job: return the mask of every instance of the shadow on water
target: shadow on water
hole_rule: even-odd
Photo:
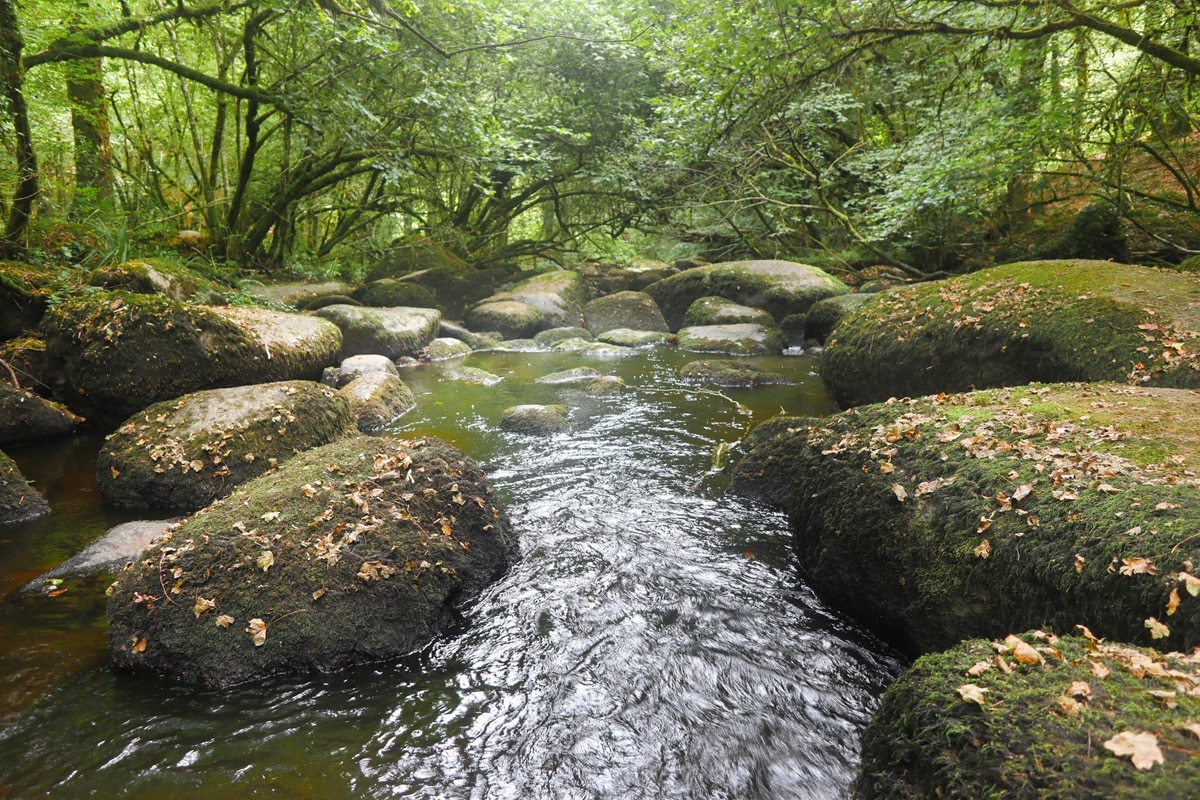
[[[536,376],[578,365],[578,356],[551,354],[476,354],[468,362],[505,378],[490,388],[447,380],[455,364],[423,365],[402,375],[418,396],[418,408],[392,426],[393,436],[442,435],[486,463],[522,537],[522,560],[469,609],[469,622],[403,663],[301,681],[266,680],[221,692],[201,692],[113,675],[103,665],[102,603],[57,606],[47,599],[18,600],[10,593],[0,605],[0,635],[23,641],[21,659],[0,658],[0,797],[190,797],[623,798],[835,798],[844,796],[856,770],[859,733],[901,664],[885,647],[826,610],[796,576],[785,518],[777,513],[719,492],[719,481],[709,474],[714,447],[737,442],[753,424],[780,413],[826,415],[833,407],[806,359],[766,359],[755,363],[795,375],[800,385],[742,392],[698,390],[673,379],[683,355],[665,352],[591,364],[628,382],[628,393],[594,401],[571,396],[573,432],[544,440],[505,434],[494,428],[501,410],[510,404],[555,401],[562,388],[534,383]],[[39,531],[20,529],[0,553],[0,580],[10,587],[29,571],[68,556],[113,521],[94,499],[74,517],[61,509],[95,491],[81,478],[57,498],[55,520]]]

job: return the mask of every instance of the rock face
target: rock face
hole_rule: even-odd
[[[500,426],[502,430],[529,435],[545,436],[568,431],[570,427],[567,407],[563,405],[543,405],[529,404],[510,407],[502,412]]]
[[[484,301],[466,310],[464,321],[473,331],[496,331],[506,339],[517,339],[528,338],[547,327],[545,315],[537,308],[527,303],[514,300]]]
[[[367,433],[378,431],[415,406],[415,399],[410,389],[397,375],[377,372],[363,374],[354,379],[340,390],[349,403],[351,412],[360,431]]]
[[[158,296],[108,292],[73,298],[55,307],[41,323],[47,332],[47,353],[68,382],[70,406],[80,408],[91,419],[119,420],[155,402],[202,389],[295,379],[316,379],[341,347],[341,335],[333,324],[307,316],[246,308],[191,306]]]
[[[849,293],[850,289],[840,281],[816,267],[784,261],[768,260],[729,262],[690,269],[650,285],[645,290],[657,303],[671,329],[676,330],[683,325],[685,313],[694,301],[704,296],[720,296],[744,305],[765,310],[777,321],[790,314],[804,313],[812,303],[830,296]]]
[[[190,685],[225,686],[275,673],[324,671],[396,658],[420,648],[456,617],[458,610],[501,574],[518,554],[514,533],[477,464],[452,447],[432,440],[405,441],[356,437],[300,454],[277,470],[239,487],[234,494],[190,518],[120,578],[110,600],[109,655],[117,668],[161,675]],[[164,596],[163,585],[180,591]]]
[[[105,500],[117,506],[198,509],[229,493],[237,485],[268,471],[297,453],[358,432],[346,398],[329,388],[306,380],[202,391],[156,404],[131,417],[107,439],[98,459],[98,482]]]
[[[645,292],[623,291],[592,300],[585,305],[583,309],[585,327],[596,336],[615,329],[625,329],[668,333],[669,329],[662,313],[653,299]]]
[[[82,420],[60,404],[44,399],[29,391],[17,389],[6,383],[0,383],[0,445],[22,443],[69,433]]]
[[[749,355],[776,354],[782,351],[783,345],[782,338],[776,330],[766,328],[757,324],[746,323],[740,324],[699,326],[684,328],[678,332],[678,341],[680,349],[705,353],[721,353],[735,355]]]
[[[1200,350],[1193,341],[1200,329],[1200,276],[1097,261],[1044,261],[1005,265],[958,278],[887,292],[844,318],[830,340],[819,370],[828,387],[842,407],[898,397],[1043,381],[1119,381],[1133,384],[1187,388],[1200,387]]]
[[[1200,671],[1195,656],[1172,655],[1074,636],[1055,637],[1038,632],[1000,641],[974,640],[963,642],[947,652],[921,657],[885,694],[880,709],[864,733],[861,771],[853,795],[860,800],[922,800],[935,797],[984,798],[1178,798],[1194,796],[1200,781],[1200,759],[1195,757],[1197,739],[1191,728],[1200,716]],[[1009,671],[998,667],[1002,658]]]
[[[544,315],[544,328],[579,326],[582,322],[583,307],[589,298],[587,287],[579,273],[573,271],[558,270],[539,274],[518,282],[506,290],[495,294],[485,302],[510,301],[520,302],[535,308]]]
[[[1063,632],[1083,623],[1100,636],[1167,649],[1189,650],[1200,643],[1200,601],[1189,593],[1200,584],[1190,573],[1200,561],[1200,540],[1192,537],[1200,510],[1200,468],[1200,397],[1193,392],[1101,384],[1036,386],[866,406],[826,419],[772,421],[756,430],[748,456],[735,468],[734,490],[762,496],[788,510],[800,559],[816,592],[912,652],[945,649],[966,638],[999,636],[1046,625]]]
[[[28,521],[48,514],[50,510],[42,495],[30,486],[13,461],[4,453],[0,451],[0,526]]]
[[[344,305],[333,305],[316,310],[314,314],[335,324],[342,332],[342,358],[363,354],[380,354],[392,359],[403,357],[416,357],[426,345],[437,336],[441,313],[433,309],[404,307],[380,308],[367,308]]]

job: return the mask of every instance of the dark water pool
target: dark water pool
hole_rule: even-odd
[[[719,442],[736,443],[753,424],[779,413],[826,414],[833,408],[806,358],[756,359],[757,365],[791,373],[799,385],[714,393],[687,387],[673,377],[684,355],[662,352],[584,363],[625,379],[631,389],[614,400],[572,400],[574,432],[545,440],[496,432],[500,410],[515,403],[552,402],[561,388],[536,384],[535,377],[579,365],[579,356],[556,354],[475,354],[467,362],[505,378],[490,388],[446,380],[453,363],[419,367],[404,373],[420,404],[392,430],[442,435],[487,465],[522,537],[523,560],[471,608],[468,622],[403,663],[302,681],[268,680],[221,692],[202,692],[114,675],[104,665],[103,584],[53,599],[19,597],[14,589],[130,515],[103,509],[91,479],[98,437],[87,437],[13,453],[27,474],[47,492],[55,511],[50,519],[0,532],[0,797],[254,798],[844,798],[856,768],[859,733],[901,664],[887,649],[820,605],[792,567],[787,522],[776,512],[723,494],[711,458]]]

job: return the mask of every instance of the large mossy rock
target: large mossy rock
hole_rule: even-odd
[[[340,392],[349,402],[351,412],[360,431],[367,433],[379,431],[411,409],[416,405],[414,396],[409,388],[396,374],[378,373],[361,374],[341,388]]]
[[[0,340],[12,338],[36,327],[46,310],[54,277],[49,271],[18,262],[0,261]]]
[[[393,307],[397,306],[434,308],[438,305],[435,295],[427,288],[417,283],[389,278],[384,278],[367,284],[354,296],[364,305],[374,307]]]
[[[857,294],[841,295],[821,300],[813,304],[805,315],[803,331],[804,338],[812,339],[824,344],[844,317],[853,310],[861,307],[878,297],[879,293],[855,293]]]
[[[331,388],[307,381],[293,381],[201,391],[152,405],[132,417],[107,438],[98,458],[98,482],[106,502],[122,507],[159,507],[196,510],[231,492],[234,487],[273,468],[299,452],[357,433],[357,426],[346,398]]]
[[[970,640],[943,652],[922,657],[889,689],[863,737],[862,764],[854,795],[859,800],[924,800],[930,798],[1114,798],[1148,800],[1196,797],[1200,779],[1200,659],[1195,656],[1172,655],[1075,636],[1052,637],[1039,631],[1000,641]]]
[[[42,324],[47,334],[47,353],[68,384],[68,405],[82,409],[87,417],[118,421],[155,402],[203,389],[296,379],[317,379],[325,365],[334,360],[342,342],[340,331],[329,322],[306,316],[249,308],[193,306],[157,296],[115,291],[72,298],[50,310]]]
[[[199,274],[181,262],[167,259],[154,258],[130,260],[117,265],[103,267],[93,271],[89,278],[90,284],[112,290],[121,290],[142,294],[159,294],[183,302],[197,295],[210,295],[222,293],[226,290],[211,279]]]
[[[644,292],[624,291],[591,300],[583,307],[584,325],[593,335],[597,336],[610,330],[623,329],[668,333],[669,329],[660,309],[652,298]]]
[[[888,292],[842,319],[822,359],[820,373],[842,407],[898,397],[1045,381],[1114,381],[1183,388],[1200,387],[1200,280],[1200,276],[1100,261],[1042,261],[1004,265],[965,276]]]
[[[0,526],[32,520],[49,513],[50,509],[42,495],[30,486],[13,460],[4,453],[0,451]]]
[[[706,296],[698,299],[691,304],[685,314],[683,323],[684,327],[749,323],[772,327],[776,326],[775,320],[768,312],[747,306],[716,296]]]
[[[952,395],[866,406],[825,419],[775,420],[756,429],[748,456],[735,468],[734,490],[762,496],[788,510],[799,559],[817,593],[913,652],[940,650],[966,638],[1001,636],[1011,631],[1047,626],[1062,632],[1084,623],[1099,635],[1168,649],[1200,646],[1200,600],[1190,595],[1200,584],[1191,574],[1200,564],[1200,451],[1200,395],[1180,390],[1067,384]]]
[[[777,354],[783,350],[783,340],[778,330],[751,323],[738,324],[710,325],[681,328],[677,335],[679,347],[684,350],[702,353],[717,353],[733,355],[754,355]]]
[[[276,470],[237,488],[233,494],[191,517],[119,579],[110,599],[109,655],[115,667],[165,676],[186,683],[221,687],[276,673],[296,674],[392,659],[418,650],[460,615],[460,609],[500,575],[517,555],[517,543],[507,518],[476,463],[451,446],[432,440],[406,441],[357,436],[300,454]]]
[[[529,338],[547,327],[545,315],[537,308],[527,303],[514,300],[491,300],[476,305],[466,310],[464,321],[468,327],[477,332],[495,331],[506,339],[520,339]]]
[[[719,296],[747,306],[765,310],[778,322],[788,315],[806,312],[810,305],[820,299],[851,292],[845,284],[818,268],[792,262],[773,260],[759,260],[722,263],[690,269],[650,285],[645,290],[658,304],[670,328],[677,331],[683,325],[685,313],[695,300],[707,296]]]
[[[82,420],[60,404],[43,398],[29,391],[16,388],[6,383],[0,383],[0,445],[23,443],[70,433]]]
[[[411,235],[398,240],[389,247],[369,270],[368,279],[372,281],[387,278],[393,278],[427,270],[442,269],[465,271],[472,269],[469,265],[443,245],[427,237],[419,235]]]
[[[392,359],[418,356],[425,346],[437,336],[441,315],[437,310],[426,308],[401,307],[381,308],[366,308],[347,305],[330,305],[313,312],[317,316],[334,323],[342,332],[341,358],[362,354],[379,354]]]
[[[307,308],[311,303],[325,297],[352,294],[355,290],[352,285],[339,281],[328,281],[319,283],[275,283],[251,286],[248,290],[249,295],[262,301],[290,306],[296,308]]]
[[[786,375],[765,370],[754,365],[738,361],[716,359],[718,360],[695,360],[683,366],[679,371],[679,377],[683,380],[731,388],[750,388],[769,385],[787,385],[795,382]]]
[[[583,278],[578,272],[565,270],[554,270],[529,277],[516,283],[507,289],[491,296],[484,302],[515,301],[537,308],[544,316],[543,329],[559,327],[577,327],[583,323],[583,308],[589,299],[589,293]]]

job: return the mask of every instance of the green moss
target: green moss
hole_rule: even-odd
[[[278,469],[239,487],[232,495],[192,517],[119,579],[110,600],[110,657],[117,667],[165,675],[183,682],[222,686],[273,673],[324,670],[398,657],[422,646],[517,556],[511,527],[476,464],[454,448],[431,440],[405,441],[355,437],[299,455]],[[266,642],[256,647],[246,629],[255,618],[266,624]],[[213,608],[196,613],[199,599],[213,602]],[[219,625],[219,614],[233,618],[226,628]]]
[[[379,307],[391,307],[400,306],[434,308],[438,307],[438,302],[433,292],[424,286],[413,282],[386,278],[369,283],[356,293],[356,298],[365,305]]]
[[[120,290],[143,294],[161,294],[181,302],[200,294],[206,299],[212,295],[222,293],[226,288],[196,272],[183,262],[161,258],[131,260],[120,264],[102,267],[92,272],[89,278],[91,285],[113,290]]]
[[[1033,381],[1121,381],[1136,384],[1187,388],[1200,385],[1200,353],[1191,346],[1191,332],[1200,329],[1200,281],[1191,276],[1147,268],[1093,261],[1053,261],[1011,264],[951,280],[917,286],[887,294],[848,315],[838,327],[821,362],[821,375],[840,404],[846,406],[903,396],[1021,384]]]
[[[971,639],[945,652],[923,656],[887,691],[880,709],[864,733],[862,765],[854,796],[863,800],[941,797],[1002,798],[1160,798],[1191,797],[1200,777],[1200,740],[1184,726],[1200,720],[1200,699],[1194,693],[1200,679],[1196,661],[1074,636],[1057,638],[1041,634],[1018,637],[1036,649],[1043,663],[1019,663],[1005,643]],[[1153,734],[1163,760],[1143,771],[1103,746],[1121,731]],[[965,701],[958,688],[971,683],[985,690],[983,704]]]
[[[1200,561],[1200,540],[1189,533],[1200,520],[1198,436],[1193,422],[1200,410],[1200,399],[1194,393],[1106,385],[1037,387],[995,393],[987,406],[976,396],[945,396],[863,407],[824,421],[799,421],[760,439],[736,471],[735,488],[762,495],[789,510],[800,558],[818,592],[912,650],[927,653],[963,639],[1049,625],[1060,632],[1085,623],[1100,634],[1162,647],[1190,647],[1200,644],[1200,601],[1186,595],[1186,578]],[[1144,623],[1150,617],[1165,621],[1172,591],[1183,596],[1183,607],[1169,619],[1170,636],[1154,641]],[[1143,464],[1128,458],[1130,452],[1167,452],[1164,460]],[[1154,574],[1129,569],[1140,558],[1150,560]],[[1081,422],[1080,407],[1090,410]]]

